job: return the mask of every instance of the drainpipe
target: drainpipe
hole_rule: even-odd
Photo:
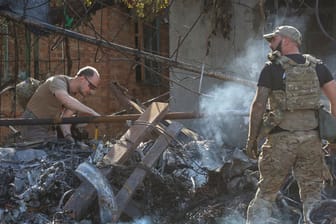
[[[25,50],[25,55],[26,69],[26,73],[27,77],[30,77],[31,72],[29,71],[31,71],[30,67],[31,57],[31,39],[30,32],[26,27],[25,30],[25,40],[26,44],[24,45],[26,45]],[[26,78],[25,76],[24,78]],[[16,82],[15,84],[17,84]]]
[[[39,76],[39,37],[38,35],[34,35],[34,43],[33,47],[34,61],[34,78],[38,79],[39,80],[42,78],[40,77]]]

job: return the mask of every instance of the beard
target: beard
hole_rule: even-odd
[[[282,40],[280,40],[280,41],[275,49],[273,49],[273,51],[277,51],[281,52],[282,44]]]

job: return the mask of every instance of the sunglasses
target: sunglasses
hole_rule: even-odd
[[[88,83],[88,87],[92,90],[96,90],[97,89],[97,85],[96,87],[85,75],[84,77]]]

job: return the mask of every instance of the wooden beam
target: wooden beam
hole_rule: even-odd
[[[124,108],[128,108],[127,111],[130,111],[130,106],[134,110],[141,113],[145,110],[145,106],[142,104],[138,104],[132,100],[131,101],[131,96],[130,96],[126,93],[127,89],[123,87],[119,84],[115,82],[110,84],[112,85],[111,86],[112,90],[119,102]],[[172,117],[165,116],[163,120],[158,124],[158,127],[160,127],[164,128],[170,124],[172,122],[168,119],[175,119]],[[197,134],[193,131],[189,129],[185,128],[183,128],[181,132],[186,136],[196,136]],[[180,117],[180,119],[188,119],[186,115],[184,118]],[[203,116],[199,114],[199,118]]]
[[[168,103],[163,103],[155,102],[150,105],[135,123],[120,139],[108,153],[104,156],[103,161],[104,165],[109,165],[122,163],[126,160],[133,150],[135,150],[138,145],[146,136],[149,130],[151,130],[155,127],[156,123],[160,121],[164,116],[167,112],[168,108]]]
[[[79,220],[83,218],[87,213],[92,204],[97,198],[97,194],[95,188],[88,182],[86,181],[81,183],[81,184],[74,192],[64,206],[64,211],[68,212],[73,219]],[[124,213],[130,217],[134,218],[138,218],[142,216],[142,212],[139,209],[134,202],[129,202],[126,206]],[[108,176],[112,175],[113,169],[111,168],[101,168],[100,170],[104,176]],[[113,190],[117,190],[114,187]]]
[[[152,103],[148,109],[143,113],[137,121],[143,125],[139,125],[131,126],[130,128],[120,139],[109,152],[104,158],[104,163],[106,164],[121,163],[127,159],[130,154],[137,146],[140,142],[146,135],[146,131],[150,130],[154,124],[160,120],[167,112],[168,108],[168,104],[164,103]],[[96,198],[96,192],[93,186],[89,183],[83,182],[75,191],[71,196],[64,206],[64,210],[69,212],[72,217],[77,220],[81,219],[87,212],[91,204]],[[112,169],[103,169],[104,175],[107,176],[112,174]]]
[[[116,199],[118,210],[114,215],[115,220],[113,221],[117,222],[120,216],[125,209],[134,193],[136,189],[146,176],[147,172],[147,168],[151,168],[156,161],[157,161],[160,156],[166,149],[174,138],[179,134],[183,126],[178,123],[171,123],[167,128],[164,134],[161,134],[154,143],[142,160],[141,165],[136,168],[127,180],[116,196]]]

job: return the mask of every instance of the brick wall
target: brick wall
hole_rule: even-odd
[[[15,79],[17,73],[21,74],[20,77],[30,76],[42,80],[54,74],[66,74],[71,76],[75,75],[79,68],[88,65],[96,67],[100,73],[102,78],[100,87],[93,96],[90,96],[83,100],[85,104],[93,108],[98,112],[104,115],[112,114],[123,109],[113,94],[110,89],[110,83],[116,81],[128,89],[128,93],[141,101],[145,101],[168,91],[168,81],[162,78],[162,85],[158,86],[152,86],[136,81],[135,66],[135,56],[112,49],[100,47],[73,39],[65,39],[63,36],[51,34],[47,36],[42,36],[38,38],[32,34],[27,33],[23,25],[10,23],[9,22],[8,29],[9,34],[8,41],[9,72],[1,76],[10,79]],[[126,9],[118,7],[110,7],[97,11],[92,17],[92,19],[88,25],[83,24],[74,31],[99,38],[133,48],[136,46],[135,39],[135,22],[133,18],[129,16]],[[13,99],[12,91],[1,95],[0,104],[2,117],[15,116],[19,117],[23,109],[17,108],[14,116]],[[115,124],[107,123],[98,125],[100,137],[112,138],[117,137],[125,131],[125,124]],[[163,24],[160,29],[160,46],[162,55],[167,56],[169,47],[168,32],[168,24]],[[0,127],[0,137],[3,139],[7,134],[8,128]],[[1,48],[1,65],[5,64],[3,60],[6,54],[5,48]],[[91,138],[93,135],[93,129],[95,125],[91,124],[88,129]],[[161,73],[167,77],[169,72],[165,68]],[[5,34],[0,37],[3,44],[7,37]],[[3,78],[1,82],[1,87],[7,81]],[[27,54],[26,46],[30,46],[29,53],[31,54]],[[15,47],[15,39],[17,41],[18,51]],[[27,36],[31,38],[27,42]]]

